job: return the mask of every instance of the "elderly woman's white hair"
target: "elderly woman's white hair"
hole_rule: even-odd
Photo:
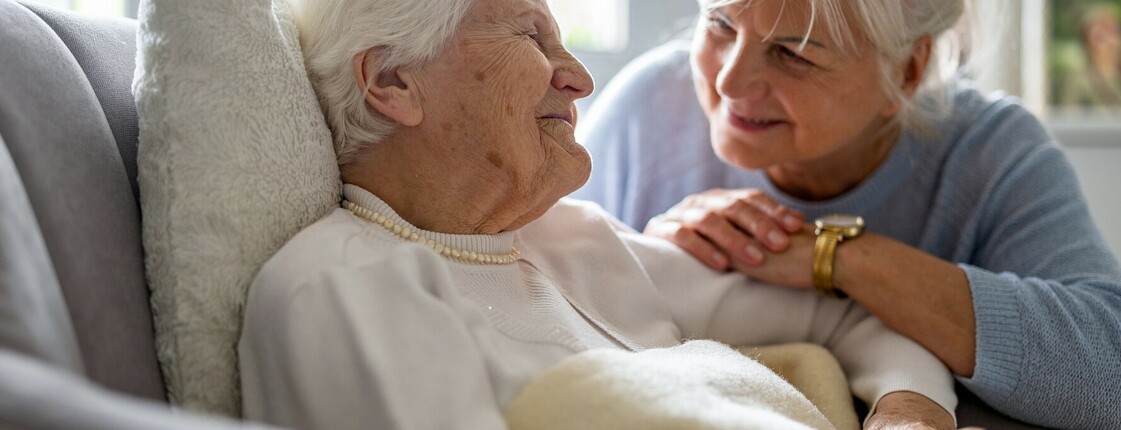
[[[378,48],[378,72],[390,71],[405,66],[418,66],[432,60],[452,37],[474,0],[288,0],[300,33],[300,39],[308,73],[333,133],[335,150],[340,165],[349,162],[363,147],[380,141],[395,129],[395,124],[367,106],[363,89],[355,79],[353,63],[355,55],[372,48]],[[368,79],[377,79],[374,72]]]
[[[854,34],[862,34],[878,53],[882,85],[886,94],[901,104],[902,108],[896,118],[905,129],[925,134],[933,133],[931,123],[949,113],[950,105],[949,95],[941,90],[946,81],[958,73],[961,67],[961,53],[971,51],[964,44],[971,41],[963,39],[965,35],[953,29],[960,24],[972,24],[963,20],[967,7],[966,0],[807,0],[811,11],[811,29],[815,20],[823,20],[829,40],[843,51],[851,53],[855,46]],[[935,40],[922,83],[913,98],[908,98],[901,88],[891,84],[892,69],[911,54],[914,41],[925,35],[929,35]],[[751,3],[757,0],[699,0],[701,7],[710,10],[732,4]],[[849,16],[857,28],[849,28]]]

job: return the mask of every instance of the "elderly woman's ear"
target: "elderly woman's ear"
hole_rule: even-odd
[[[375,47],[363,51],[355,55],[353,62],[355,78],[363,92],[367,104],[386,117],[403,126],[417,126],[423,117],[423,111],[421,107],[419,89],[416,84],[414,70],[399,68],[382,72],[373,59],[377,58],[374,51],[380,48]]]

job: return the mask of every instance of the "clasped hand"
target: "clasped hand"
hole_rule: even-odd
[[[807,224],[802,213],[777,203],[767,194],[757,189],[742,189],[738,190],[712,189],[686,198],[665,213],[650,220],[643,233],[671,241],[710,267],[717,270],[736,270],[761,281],[785,286],[807,288],[812,287],[811,269],[814,240],[813,227]]]
[[[709,266],[718,270],[736,270],[761,281],[783,286],[805,288],[812,287],[812,260],[815,237],[812,225],[806,224],[802,213],[779,204],[762,191],[755,189],[732,190],[714,189],[687,197],[664,214],[650,220],[643,233],[671,241]],[[865,424],[867,429],[953,429],[952,417],[933,401],[919,394],[907,392],[893,392],[881,399],[876,412]]]

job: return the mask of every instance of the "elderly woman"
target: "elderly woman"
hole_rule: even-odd
[[[1117,428],[1121,422],[1115,403],[1121,380],[1121,270],[1094,226],[1072,169],[1043,125],[1012,99],[983,95],[966,82],[951,80],[958,66],[946,60],[953,51],[949,31],[963,13],[963,0],[812,0],[702,1],[701,18],[691,44],[674,42],[640,59],[609,87],[594,106],[580,135],[599,164],[579,196],[597,201],[630,225],[675,242],[714,269],[736,268],[758,280],[852,298],[893,328],[928,348],[954,371],[958,381],[996,409],[1024,421],[1062,428]]]
[[[587,181],[590,157],[573,138],[574,101],[591,93],[593,83],[584,68],[564,48],[544,0],[305,0],[294,5],[309,73],[334,134],[345,191],[343,206],[298,234],[262,267],[250,293],[239,352],[246,417],[301,428],[402,428],[475,429],[504,428],[502,410],[529,381],[566,357],[597,347],[632,351],[680,344],[683,339],[710,338],[734,345],[810,341],[829,347],[849,374],[855,393],[873,406],[869,427],[921,421],[936,428],[952,427],[953,392],[949,371],[920,346],[889,330],[852,303],[829,300],[808,292],[756,284],[741,275],[713,272],[670,243],[636,234],[593,205],[558,200]]]

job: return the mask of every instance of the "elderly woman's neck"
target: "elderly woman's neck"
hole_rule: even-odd
[[[505,191],[485,175],[461,165],[453,168],[404,144],[392,149],[392,144],[378,144],[367,150],[353,161],[340,166],[343,182],[358,186],[370,192],[386,203],[403,219],[423,230],[453,234],[492,234],[519,228],[541,214],[528,213],[524,206],[510,201]]]

